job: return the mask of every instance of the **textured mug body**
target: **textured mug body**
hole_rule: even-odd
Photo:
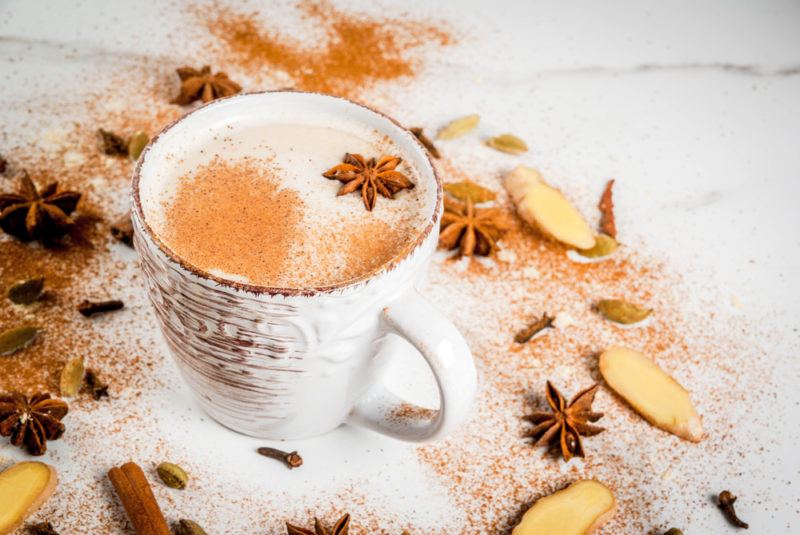
[[[467,417],[476,389],[476,375],[469,347],[453,325],[420,296],[414,286],[424,275],[437,244],[442,205],[442,185],[426,151],[414,135],[383,114],[341,98],[292,90],[239,95],[219,100],[191,112],[163,130],[143,151],[132,179],[132,216],[135,246],[158,323],[182,375],[205,410],[217,421],[236,431],[263,438],[286,439],[319,435],[347,422],[402,439],[419,441],[441,438]],[[390,138],[420,174],[420,180],[432,181],[426,201],[427,224],[417,232],[411,245],[374,273],[353,281],[318,288],[286,289],[260,286],[223,278],[187,263],[163,243],[147,221],[146,208],[159,204],[159,167],[166,169],[176,158],[172,148],[192,146],[194,132],[220,129],[239,120],[280,115],[324,113],[334,117],[341,115],[359,121]],[[429,365],[437,384],[440,406],[438,411],[412,410],[415,406],[395,396],[384,382],[382,364],[409,355],[387,343],[388,335],[397,335],[409,342]],[[408,417],[397,418],[399,411]]]
[[[438,235],[435,231],[415,250],[391,270],[352,286],[320,295],[274,295],[224,287],[186,271],[173,263],[151,242],[142,238],[139,224],[135,222],[135,242],[151,300],[163,334],[183,376],[206,411],[221,424],[242,433],[267,438],[296,438],[321,434],[342,424],[357,401],[367,393],[376,372],[372,367],[378,345],[387,331],[380,312],[393,298],[412,287],[424,274]]]

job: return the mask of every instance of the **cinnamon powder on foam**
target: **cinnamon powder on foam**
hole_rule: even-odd
[[[314,224],[306,215],[316,207],[307,205],[296,190],[282,186],[281,170],[273,168],[270,162],[248,160],[226,161],[217,157],[180,181],[174,197],[164,202],[165,214],[162,239],[180,257],[206,271],[236,280],[243,278],[250,283],[275,287],[306,288],[332,285],[363,277],[377,270],[404,251],[417,232],[409,221],[391,226],[360,207],[352,219]],[[398,199],[383,202],[404,203],[403,198]],[[326,221],[318,216],[310,219]]]

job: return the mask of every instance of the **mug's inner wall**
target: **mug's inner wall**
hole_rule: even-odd
[[[170,254],[196,269],[221,279],[269,287],[309,289],[333,286],[364,278],[412,248],[430,223],[436,210],[437,184],[428,159],[414,138],[386,117],[345,100],[322,95],[288,92],[250,94],[223,100],[193,112],[163,132],[145,152],[137,182],[143,220]],[[414,189],[398,192],[396,201],[379,197],[373,212],[367,212],[358,191],[341,197],[335,195],[342,183],[322,177],[321,173],[340,162],[345,152],[366,152],[365,157],[379,157],[384,152],[404,158],[400,169],[417,185]],[[274,197],[254,191],[244,196],[248,180],[257,180],[261,174],[283,177],[296,195]],[[219,235],[219,231],[235,227],[236,217],[249,217],[245,232],[253,232],[253,236]],[[200,216],[193,203],[204,194],[216,202],[210,217]],[[304,268],[297,262],[281,263],[280,254],[290,254],[294,260],[301,257],[314,264]],[[301,206],[304,218],[299,228],[292,227],[293,210]],[[344,257],[349,248],[365,257],[359,265]],[[216,189],[204,186],[207,173],[212,173],[218,183]],[[400,215],[413,225],[398,234]],[[224,253],[216,259],[203,255],[203,248]],[[216,235],[204,236],[204,227],[216,225]],[[246,211],[235,210],[238,197]],[[176,240],[178,230],[183,231],[184,241]],[[297,237],[304,231],[305,242]],[[363,221],[363,229],[354,224]]]

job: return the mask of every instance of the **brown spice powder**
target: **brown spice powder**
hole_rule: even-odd
[[[420,60],[412,51],[426,45],[443,46],[451,44],[455,41],[442,26],[429,22],[407,18],[376,18],[361,14],[340,11],[326,1],[303,0],[298,5],[308,25],[324,31],[325,37],[319,45],[310,47],[295,38],[283,34],[278,23],[269,28],[261,27],[256,14],[242,13],[228,7],[215,4],[199,13],[207,29],[226,47],[221,52],[226,63],[237,63],[255,72],[272,69],[280,71],[290,78],[296,89],[334,94],[339,96],[356,97],[377,83],[413,76],[420,69]]]
[[[652,529],[655,521],[675,498],[650,491],[652,478],[680,478],[681,487],[703,488],[704,483],[688,468],[711,458],[735,457],[737,452],[722,452],[716,439],[692,445],[651,426],[603,385],[595,407],[606,415],[600,423],[608,430],[583,442],[588,458],[565,464],[543,448],[535,448],[523,433],[531,427],[520,417],[534,408],[547,407],[541,392],[548,377],[571,393],[593,382],[603,383],[597,367],[597,355],[614,342],[641,350],[686,386],[700,410],[708,436],[727,431],[733,423],[719,420],[719,407],[730,402],[730,391],[745,389],[752,395],[762,395],[761,376],[752,369],[746,377],[718,362],[721,340],[712,320],[686,313],[681,277],[660,263],[625,246],[603,261],[583,262],[570,259],[565,247],[547,240],[520,221],[502,240],[499,258],[492,260],[446,260],[434,263],[425,293],[442,308],[468,340],[483,382],[473,418],[446,441],[418,448],[418,458],[445,482],[451,497],[466,514],[468,527],[479,533],[508,533],[526,509],[537,499],[583,477],[597,478],[611,487],[622,507],[602,533],[644,532]],[[613,296],[647,304],[655,309],[653,316],[636,327],[622,327],[606,321],[591,309],[596,296]],[[556,326],[524,346],[513,342],[514,333],[544,309],[556,315]],[[470,178],[499,193],[498,204],[514,211],[496,176],[468,176],[450,161],[441,163],[445,182]],[[727,340],[725,353],[745,355],[752,351],[743,340]],[[701,376],[716,376],[720,383],[709,388]]]
[[[137,94],[136,88],[153,79],[151,64],[112,75],[114,82],[90,97],[84,95],[68,106],[63,101],[29,100],[29,118],[16,125],[17,132],[32,132],[37,135],[29,141],[20,136],[2,147],[10,168],[0,179],[0,191],[16,191],[15,171],[26,168],[37,185],[58,181],[61,188],[79,191],[83,196],[74,215],[75,225],[61,246],[49,249],[33,243],[25,244],[0,232],[0,326],[36,325],[44,329],[32,345],[12,355],[0,358],[0,391],[20,391],[28,395],[42,390],[57,395],[59,376],[65,362],[82,355],[109,385],[113,397],[126,388],[138,388],[154,379],[143,372],[163,358],[148,348],[151,343],[141,333],[144,325],[131,317],[139,306],[140,298],[131,294],[140,285],[132,251],[114,242],[110,235],[110,225],[128,211],[128,187],[132,164],[128,159],[103,155],[98,145],[96,132],[99,126],[127,135],[140,129],[153,134],[183,112],[159,99],[147,103],[147,113],[129,113],[144,104],[136,100],[125,106],[114,107],[112,103],[123,95]],[[13,305],[5,296],[6,289],[17,281],[37,276],[45,276],[45,294],[38,303],[28,306]],[[131,305],[129,310],[114,318],[83,318],[75,308],[84,299],[105,299],[118,296]],[[40,116],[56,120],[59,127],[48,129],[42,126]],[[98,404],[80,396],[81,411],[90,410]]]
[[[281,188],[280,180],[267,164],[244,160],[229,162],[217,157],[210,162],[200,167],[190,176],[181,178],[174,198],[165,201],[165,224],[159,233],[166,244],[180,257],[206,271],[244,277],[256,284],[279,286],[285,281],[286,263],[291,245],[296,238],[304,204],[296,192]]]
[[[315,208],[306,206],[299,193],[291,189],[281,189],[280,169],[271,169],[268,162],[243,160],[231,162],[218,157],[196,170],[192,176],[182,178],[174,198],[165,202],[165,225],[159,232],[163,240],[178,256],[206,271],[216,273],[222,272],[231,278],[244,277],[255,284],[277,287],[303,288],[325,286],[361,278],[378,270],[402,253],[410,246],[415,230],[410,223],[391,226],[364,211],[353,220],[338,221],[319,226],[304,221],[304,213]]]
[[[707,293],[706,314],[686,313],[679,275],[656,261],[629,252],[628,245],[601,263],[577,264],[566,259],[564,250],[521,226],[504,237],[504,249],[517,256],[513,261],[473,262],[461,273],[458,262],[434,262],[426,291],[468,338],[481,373],[482,390],[473,419],[444,443],[420,447],[417,454],[463,514],[443,529],[384,505],[368,490],[373,480],[330,481],[336,496],[308,494],[301,504],[288,505],[281,492],[269,493],[224,481],[224,470],[210,462],[189,468],[204,483],[191,494],[178,495],[156,487],[159,500],[169,511],[198,510],[200,522],[212,527],[239,514],[263,532],[278,532],[284,519],[334,518],[345,510],[354,514],[355,533],[397,532],[408,527],[412,533],[508,533],[530,502],[580,477],[598,477],[614,489],[621,508],[602,533],[653,532],[670,504],[681,503],[680,515],[688,520],[708,515],[708,504],[701,489],[688,507],[684,496],[704,487],[707,470],[694,470],[714,460],[715,469],[725,476],[739,475],[743,461],[772,451],[758,439],[769,432],[772,419],[754,423],[748,411],[732,411],[730,405],[774,398],[769,355],[747,341],[753,325],[744,315],[729,317],[714,292]],[[151,73],[156,91],[143,95],[129,68],[120,74],[121,81],[92,100],[77,89],[80,100],[101,103],[126,98],[127,114],[95,109],[80,119],[68,148],[46,157],[42,145],[0,147],[11,163],[26,166],[38,181],[46,168],[67,186],[86,193],[80,212],[102,208],[103,221],[95,222],[86,236],[90,245],[53,253],[0,236],[0,278],[4,284],[43,273],[55,297],[29,309],[1,303],[0,323],[33,319],[47,322],[46,335],[21,353],[0,359],[0,390],[53,388],[62,362],[82,352],[101,364],[101,375],[113,368],[112,390],[128,396],[124,403],[104,403],[113,420],[100,426],[89,412],[96,404],[72,406],[63,440],[76,451],[115,452],[116,460],[173,458],[186,448],[182,440],[151,433],[162,409],[149,402],[148,391],[163,388],[154,369],[166,356],[146,333],[156,329],[151,315],[141,302],[130,311],[102,323],[87,322],[74,312],[74,304],[91,292],[132,287],[135,299],[142,296],[141,279],[125,252],[107,243],[108,223],[124,213],[129,162],[99,156],[93,136],[98,124],[123,133],[141,129],[152,133],[182,111],[165,105],[174,89],[167,81],[174,64]],[[554,378],[568,392],[598,378],[595,352],[615,341],[646,351],[693,392],[711,439],[692,446],[650,426],[605,388],[598,395],[597,409],[604,411],[608,431],[586,442],[589,460],[564,467],[521,438],[525,425],[518,416],[543,403],[539,396],[544,378]],[[82,533],[118,533],[126,529],[126,519],[97,471],[95,458],[80,457],[77,474],[64,471],[62,489],[81,488],[81,492],[58,492],[41,510],[41,518],[59,518],[57,529]],[[590,302],[599,295],[637,300],[657,309],[646,325],[628,329],[608,324],[590,312]],[[512,343],[513,334],[532,316],[546,309],[558,315],[565,310],[575,317],[575,324],[558,326],[524,347]],[[60,101],[52,108],[31,103],[30,124],[5,125],[9,133],[29,131],[48,137],[42,125],[51,117],[67,123],[84,110]],[[497,191],[502,189],[496,175],[470,177]],[[67,466],[54,447],[51,462]],[[0,176],[0,189],[9,190],[14,184]],[[122,334],[104,332],[111,325],[122,325]],[[757,497],[764,511],[773,502]],[[737,452],[719,445],[735,442]],[[253,61],[254,74],[264,66]],[[654,477],[664,481],[653,489]],[[153,440],[129,440],[146,435]]]
[[[345,271],[350,274],[350,279],[359,278],[378,270],[394,259],[402,256],[410,247],[417,231],[410,222],[406,224],[402,223],[394,227],[381,220],[367,220],[353,226],[353,232],[347,238],[348,253],[346,257],[347,261]]]

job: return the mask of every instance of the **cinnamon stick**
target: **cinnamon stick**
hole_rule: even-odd
[[[601,213],[600,230],[607,235],[615,239],[617,234],[614,211],[614,207],[612,190],[615,180],[613,179],[608,181],[605,188],[598,206]]]
[[[115,467],[108,471],[108,476],[116,491],[124,507],[137,535],[170,535],[170,530],[143,472],[139,466],[131,461],[119,467]]]

